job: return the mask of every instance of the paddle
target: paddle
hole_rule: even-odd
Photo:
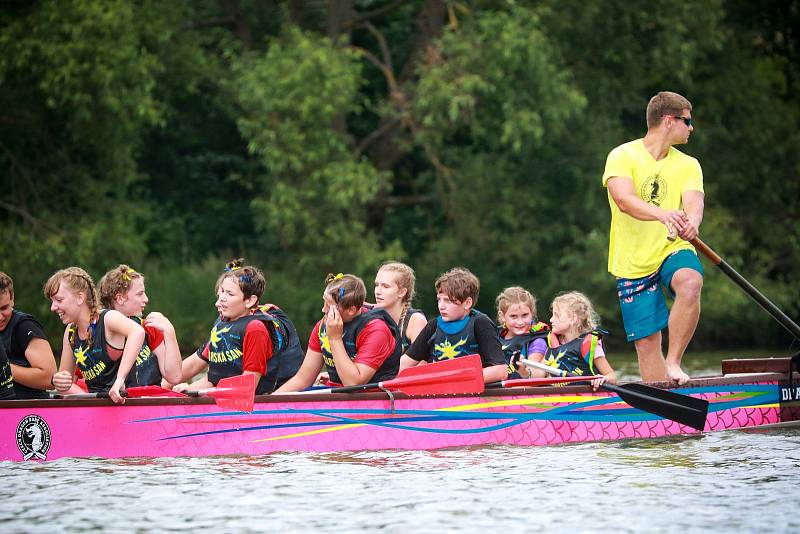
[[[774,304],[748,281],[735,270],[705,243],[698,237],[688,241],[713,263],[768,313],[793,335],[796,339],[800,339],[800,326],[792,320],[786,315]]]
[[[557,377],[535,378],[510,379],[486,384],[485,388],[509,388],[527,386],[532,387],[574,382],[583,382],[590,381],[595,379],[602,378],[602,375],[594,376],[571,376]]]
[[[705,425],[708,408],[708,401],[637,383],[631,383],[618,386],[603,383],[600,388],[617,394],[624,401],[632,407],[666,418],[702,431]],[[575,376],[541,363],[528,360],[520,359],[522,363],[529,367],[541,370],[547,373],[562,376]],[[580,377],[585,381],[590,377]]]
[[[220,379],[216,387],[197,391],[185,391],[186,395],[194,397],[209,396],[213,398],[218,406],[222,408],[238,411],[253,412],[254,400],[256,388],[256,376],[253,374],[244,374],[236,376]]]
[[[376,389],[401,392],[408,395],[427,395],[480,393],[484,391],[484,384],[481,359],[479,355],[475,354],[452,359],[408,368],[401,371],[396,378],[379,382],[311,391],[307,393],[344,393]]]

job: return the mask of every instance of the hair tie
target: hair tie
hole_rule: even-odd
[[[137,274],[138,274],[134,269],[129,267],[129,268],[125,270],[122,274],[122,276],[123,280],[127,281],[131,281],[133,276]]]
[[[345,274],[341,273],[339,273],[335,275],[331,274],[328,274],[325,279],[325,284],[328,285],[335,281],[337,281],[343,278]]]
[[[239,258],[230,261],[226,263],[226,266],[224,270],[226,272],[234,271],[242,268],[244,263],[244,258]]]
[[[248,275],[241,275],[238,277],[240,281],[241,282],[246,284],[251,282],[252,281],[252,277]]]

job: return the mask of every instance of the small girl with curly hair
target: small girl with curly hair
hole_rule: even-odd
[[[604,378],[591,383],[595,389],[605,381],[616,384],[616,375],[605,354],[601,338],[604,332],[598,328],[599,319],[588,297],[577,291],[559,294],[552,302],[551,333],[548,337],[548,347],[543,363],[571,374],[588,376],[602,374]],[[533,371],[534,376],[545,376],[541,371]]]
[[[521,287],[514,286],[505,289],[496,297],[497,315],[499,326],[499,334],[504,355],[509,366],[508,371],[510,379],[514,379],[531,376],[529,370],[523,365],[518,362],[521,357],[532,361],[541,362],[547,349],[547,336],[550,330],[547,324],[537,321],[536,306],[536,299],[530,292]]]

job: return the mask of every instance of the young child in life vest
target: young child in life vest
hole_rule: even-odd
[[[405,351],[416,338],[427,323],[424,313],[420,310],[413,308],[411,304],[415,294],[415,274],[413,269],[404,263],[392,261],[382,264],[376,275],[374,284],[375,307],[385,309],[397,324],[400,332],[401,351]]]
[[[217,296],[216,306],[219,316],[212,328],[207,342],[193,354],[184,359],[182,365],[182,383],[173,386],[174,391],[184,391],[190,387],[185,383],[208,367],[208,376],[192,383],[192,389],[201,389],[216,386],[221,379],[253,373],[257,378],[256,394],[271,393],[275,388],[280,362],[274,355],[284,347],[286,336],[280,323],[276,318],[259,309],[259,301],[265,289],[266,281],[262,271],[256,267],[243,265],[243,258],[229,262],[215,284]]]
[[[297,374],[278,389],[276,393],[299,391],[311,387],[322,369],[328,373],[329,385],[358,385],[391,379],[397,375],[400,355],[399,330],[391,316],[382,308],[365,308],[366,288],[363,281],[357,276],[341,273],[337,275],[328,275],[323,296],[322,318],[315,325],[310,336],[306,355]]]
[[[494,323],[488,316],[474,309],[478,299],[480,284],[479,279],[466,268],[454,268],[441,275],[435,282],[438,308],[440,316],[429,321],[402,357],[400,366],[401,370],[418,364],[450,359],[477,353],[481,356],[484,379],[486,383],[507,379],[507,366]]]
[[[574,291],[558,295],[552,303],[551,332],[548,338],[548,347],[543,363],[573,375],[584,375],[588,376],[602,374],[603,378],[592,381],[592,387],[596,390],[603,382],[616,383],[616,375],[605,354],[601,338],[602,332],[598,329],[599,319],[589,299],[582,293]],[[535,370],[533,376],[545,376],[543,372]]]
[[[136,359],[136,363],[126,379],[126,387],[160,385],[163,378],[172,383],[177,383],[181,381],[182,360],[174,328],[171,322],[160,312],[150,312],[144,320],[141,315],[149,301],[145,289],[145,280],[143,275],[127,265],[121,264],[106,273],[99,282],[99,292],[101,304],[106,308],[118,311],[143,327],[146,335],[146,339]]]
[[[532,361],[541,362],[547,349],[547,336],[550,330],[549,326],[545,323],[537,321],[536,304],[536,299],[530,292],[521,287],[513,286],[503,290],[496,298],[497,314],[499,325],[499,333],[505,358],[508,365],[508,373],[509,379],[527,378],[531,376],[530,372],[527,367],[518,362],[521,357]]]

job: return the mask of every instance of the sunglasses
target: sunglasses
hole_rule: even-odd
[[[689,127],[693,126],[693,119],[689,117],[685,117],[679,116],[669,115],[672,117],[676,119],[682,120],[687,127]]]

